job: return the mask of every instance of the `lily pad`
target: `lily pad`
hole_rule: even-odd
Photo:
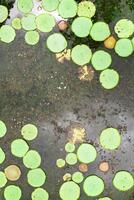
[[[123,191],[124,192],[129,190],[133,188],[134,186],[134,179],[133,177],[129,172],[125,171],[120,171],[116,173],[114,179],[113,178],[113,183],[114,187],[120,191]]]
[[[15,31],[12,26],[8,25],[3,25],[0,29],[0,40],[3,42],[8,43],[12,42],[15,38],[16,34]]]
[[[109,25],[104,22],[97,22],[93,24],[92,29],[91,27],[90,35],[94,41],[103,41],[110,36],[111,33],[110,32]]]
[[[127,38],[131,36],[134,32],[134,24],[131,20],[127,19],[122,19],[120,20],[116,23],[116,24],[114,29],[119,38]]]
[[[80,196],[80,188],[77,184],[72,181],[68,181],[68,182],[63,183],[60,189],[59,194],[61,199],[64,200],[78,200]]]
[[[6,167],[4,171],[7,179],[11,181],[15,181],[19,179],[21,175],[21,172],[18,166],[14,165],[8,165],[10,166]]]
[[[97,200],[113,200],[111,198],[107,197],[102,197],[104,198],[100,198]]]
[[[7,7],[3,6],[5,5],[0,5],[0,23],[4,22],[6,20],[8,16],[8,11]]]
[[[75,145],[72,143],[68,142],[65,146],[65,151],[71,153],[75,151]]]
[[[21,130],[21,133],[24,139],[28,140],[32,140],[36,138],[38,134],[38,130],[36,126],[32,124],[27,124],[23,126]]]
[[[47,42],[46,43],[49,50],[55,53],[57,53],[62,52],[65,48],[66,50],[67,44],[67,42],[65,38],[62,34],[58,33],[55,33],[51,35],[47,38]]]
[[[72,179],[75,183],[79,183],[78,184],[82,182],[84,178],[83,174],[80,172],[74,172],[72,176]]]
[[[134,49],[132,43],[130,39],[119,39],[116,44],[115,48],[115,52],[120,56],[123,57],[127,57],[131,55],[133,53]]]
[[[104,129],[101,133],[100,138],[100,143],[105,149],[114,150],[118,148],[120,146],[121,142],[121,136],[118,130],[114,128],[108,128]]]
[[[84,143],[80,145],[77,151],[77,156],[79,161],[83,163],[88,164],[92,162],[96,159],[97,155],[97,152],[94,146],[90,144],[89,144]]]
[[[58,168],[63,168],[65,165],[65,160],[61,159],[57,159],[56,164]]]
[[[100,78],[99,79],[102,86],[106,89],[112,89],[116,87],[118,85],[119,81],[119,75],[115,70],[111,69],[107,69],[103,71],[102,71],[100,75]]]
[[[49,12],[51,12],[57,9],[59,4],[59,0],[42,0],[42,5],[45,10]]]
[[[22,28],[25,30],[35,30],[36,28],[36,21],[35,23],[36,16],[33,14],[29,14],[27,15],[22,17],[21,20]]]
[[[38,188],[33,191],[31,196],[32,200],[48,200],[49,199],[49,195],[47,191],[45,189],[41,188]]]
[[[46,174],[45,173],[42,169],[38,168],[37,169],[33,169],[29,171],[27,175],[27,179],[29,184],[30,185],[34,187],[38,187],[42,186],[45,182],[46,178]]]
[[[32,11],[34,4],[33,5],[33,0],[18,0],[17,3],[18,10],[22,12],[23,13],[30,13]]]
[[[0,121],[0,138],[4,137],[7,131],[7,129],[5,123],[2,121]]]
[[[38,152],[34,150],[30,150],[30,152],[29,150],[23,158],[23,164],[28,168],[33,169],[39,167],[41,163],[41,158]]]
[[[30,45],[36,45],[39,41],[40,37],[38,32],[36,31],[28,31],[25,35],[25,42]]]
[[[13,185],[10,185],[6,187],[4,191],[4,194],[5,200],[20,200],[22,195],[21,189],[17,186]]]
[[[75,0],[64,0],[60,1],[60,3],[58,9],[59,15],[63,18],[71,18],[75,16],[77,12],[77,4]]]
[[[66,162],[70,165],[75,165],[77,162],[77,157],[75,153],[68,153],[66,157]]]
[[[55,25],[56,24],[55,19],[53,16],[47,13],[43,13],[45,14],[38,15],[36,18],[36,25],[38,30],[42,32],[51,32]]]
[[[27,143],[22,139],[18,139],[14,140],[11,144],[11,152],[14,156],[19,157],[24,157],[25,155],[29,149],[29,147]]]
[[[96,8],[93,2],[89,1],[83,1],[79,3],[78,6],[78,11],[77,12],[78,16],[82,16],[86,17],[91,18],[95,15],[96,9]]]
[[[20,18],[17,17],[13,19],[12,22],[12,27],[17,30],[20,30],[21,28],[21,22]]]
[[[76,64],[81,66],[86,64],[90,62],[92,56],[92,52],[91,50],[87,45],[83,44],[81,45],[77,45],[74,47],[73,48],[71,53],[71,57],[74,63],[76,63]]]
[[[89,35],[92,25],[93,25],[91,20],[89,18],[85,17],[78,17],[76,18],[75,18],[72,24],[71,28],[74,33],[77,37],[87,37]]]
[[[0,164],[2,164],[5,160],[5,154],[2,148],[0,148]]]
[[[100,195],[104,190],[104,181],[100,178],[98,176],[92,175],[90,176],[88,176],[85,180],[83,186],[83,188],[84,192],[88,195],[86,196],[94,197]]]
[[[0,188],[2,188],[6,185],[7,181],[7,179],[4,173],[5,172],[0,171]]]
[[[112,61],[111,55],[108,53],[102,50],[99,50],[97,51],[93,54],[92,59],[91,61],[93,66],[95,69],[96,70],[103,70],[107,68],[111,65]]]

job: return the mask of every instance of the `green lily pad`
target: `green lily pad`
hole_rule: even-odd
[[[22,139],[18,139],[14,140],[11,144],[11,152],[14,156],[19,157],[24,157],[25,155],[29,149],[29,147],[27,143]]]
[[[31,185],[33,187],[39,187],[43,185],[45,183],[46,179],[46,175],[44,171],[42,169],[38,168],[37,169],[33,169],[29,171],[27,175],[27,179],[30,186]]]
[[[118,148],[120,146],[121,142],[121,136],[118,130],[114,128],[108,128],[104,129],[101,133],[100,138],[100,143],[105,149],[114,150]]]
[[[96,70],[103,70],[107,68],[111,65],[112,61],[111,55],[108,53],[102,50],[99,50],[97,51],[93,54],[92,59],[91,61],[93,66],[95,69]]]
[[[69,143],[66,143],[65,147],[65,151],[71,153],[75,151],[75,145],[73,143],[67,142]]]
[[[0,172],[0,188],[2,188],[6,185],[7,181],[7,179],[5,175],[1,170]]]
[[[96,8],[93,2],[89,1],[83,1],[79,3],[78,6],[78,11],[77,12],[78,16],[82,16],[86,17],[91,18],[95,15],[96,9]]]
[[[56,164],[57,167],[59,168],[63,168],[65,165],[65,160],[63,159],[57,159]]]
[[[120,171],[116,173],[114,179],[113,178],[113,183],[114,187],[120,191],[123,191],[124,192],[129,190],[133,188],[134,186],[134,179],[133,177],[129,172],[125,171]]]
[[[78,149],[77,152],[77,156],[80,162],[87,164],[91,163],[92,162],[96,159],[97,155],[97,153],[95,147],[93,145],[84,143],[85,144],[81,144]]]
[[[64,200],[78,200],[80,196],[80,188],[77,184],[72,181],[68,181],[68,182],[63,183],[60,189],[59,194],[61,199]]]
[[[12,26],[8,25],[3,25],[0,29],[0,40],[3,42],[8,43],[12,42],[15,38],[16,34],[15,31]]]
[[[51,32],[55,25],[56,24],[55,19],[53,16],[47,13],[43,13],[45,14],[38,15],[36,18],[36,25],[38,30],[42,32]]]
[[[67,42],[65,38],[62,34],[58,33],[55,33],[51,35],[47,38],[47,42],[46,42],[48,49],[52,52],[57,53],[62,52],[65,48],[66,50],[67,44]]]
[[[4,194],[5,200],[20,200],[22,195],[21,189],[17,186],[13,185],[10,185],[6,187],[4,191]]]
[[[41,158],[38,152],[34,150],[30,150],[30,152],[29,150],[23,158],[23,164],[28,168],[33,169],[39,167],[41,163]]]
[[[75,16],[77,12],[77,4],[75,0],[64,0],[60,1],[60,3],[58,9],[59,15],[63,18],[71,18]]]
[[[3,6],[4,5],[0,5],[0,23],[4,22],[6,20],[8,16],[8,11],[7,7]]]
[[[120,20],[116,23],[116,24],[114,29],[119,38],[127,38],[131,36],[134,32],[134,24],[131,20],[127,19],[122,19]]]
[[[87,37],[89,35],[92,25],[93,25],[91,20],[89,18],[85,17],[78,17],[76,18],[75,18],[72,24],[71,28],[74,33],[77,37]]]
[[[84,177],[82,173],[78,171],[79,172],[74,172],[72,176],[72,180],[77,183],[79,184],[80,183],[84,180]]]
[[[41,188],[38,188],[33,191],[31,196],[32,200],[48,200],[49,199],[49,195],[47,191],[45,189]]]
[[[33,0],[18,0],[17,3],[18,10],[22,12],[23,13],[30,13],[32,11],[34,4],[33,5]]]
[[[20,18],[17,17],[13,19],[12,22],[12,27],[17,30],[20,30],[21,28],[21,22]]]
[[[119,75],[115,70],[111,69],[107,69],[103,71],[102,71],[100,75],[100,79],[99,77],[101,85],[106,89],[112,89],[116,87],[118,85],[119,81]]]
[[[7,131],[7,129],[5,123],[2,121],[0,121],[0,138],[4,137]]]
[[[38,134],[38,130],[36,126],[32,124],[27,124],[23,126],[21,130],[21,133],[24,139],[28,140],[32,140],[36,138]]]
[[[83,45],[77,45],[74,47],[73,48],[71,53],[71,57],[74,63],[76,63],[76,64],[81,66],[86,64],[90,62],[92,56],[92,52],[90,48],[86,45],[82,44]]]
[[[119,56],[123,57],[127,57],[131,55],[133,53],[134,49],[132,43],[130,39],[119,39],[116,44],[115,47],[115,51]]]
[[[36,45],[39,41],[40,37],[38,32],[36,31],[28,31],[25,35],[25,42],[30,45]]]
[[[66,162],[70,165],[75,165],[77,162],[77,157],[75,153],[68,153],[66,157]]]
[[[103,41],[110,36],[111,33],[110,32],[109,25],[104,22],[95,22],[97,23],[93,24],[92,29],[91,27],[90,35],[94,41]]]
[[[100,198],[97,200],[113,200],[111,198],[107,197],[102,197],[104,198]]]
[[[45,10],[49,12],[51,12],[57,9],[59,4],[59,0],[42,0],[42,5]]]
[[[104,181],[100,178],[98,176],[92,175],[90,176],[88,176],[85,180],[83,186],[83,188],[84,192],[88,195],[86,196],[94,197],[100,195],[104,190]]]
[[[2,164],[5,160],[5,154],[3,150],[2,149],[1,147],[0,149],[0,164]]]
[[[132,39],[133,49],[134,47],[134,36]]]
[[[36,28],[36,21],[35,23],[36,16],[33,14],[29,14],[27,15],[22,17],[21,20],[22,28],[25,30],[35,30]]]

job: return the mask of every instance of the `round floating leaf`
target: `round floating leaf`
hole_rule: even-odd
[[[48,200],[49,199],[49,195],[47,191],[46,190],[41,188],[38,188],[33,191],[31,196],[32,200]]]
[[[22,17],[21,20],[22,28],[25,30],[35,30],[36,28],[36,21],[35,23],[36,16],[33,14],[29,14],[27,15]]]
[[[119,81],[119,75],[115,70],[111,69],[107,69],[103,71],[102,71],[100,75],[100,79],[99,77],[101,85],[106,89],[112,89],[116,87],[118,85]]]
[[[0,121],[0,138],[4,137],[7,131],[7,129],[5,123],[2,121]]]
[[[29,147],[27,143],[22,139],[18,139],[14,140],[11,144],[11,151],[14,156],[19,157],[24,157],[25,153],[26,154],[29,149]]]
[[[32,11],[34,4],[33,5],[33,0],[18,0],[17,2],[18,10],[22,12],[23,13],[30,13]]]
[[[36,126],[32,124],[27,124],[23,126],[21,130],[21,133],[24,139],[28,140],[32,140],[36,138],[38,134],[38,130]]]
[[[3,42],[8,43],[12,42],[15,38],[16,34],[15,31],[12,26],[8,25],[3,25],[0,29],[0,40]]]
[[[14,18],[12,21],[12,27],[17,30],[20,30],[21,28],[21,22],[20,18]]]
[[[21,190],[18,186],[12,185],[10,185],[6,187],[4,191],[4,194],[5,200],[20,200],[22,194]]]
[[[4,161],[5,159],[5,154],[3,150],[2,149],[1,147],[0,150],[0,163],[1,165]]]
[[[59,192],[60,196],[61,199],[64,200],[78,200],[80,196],[80,188],[77,184],[72,181],[68,181],[68,182],[63,183],[61,187]]]
[[[57,159],[56,164],[58,168],[63,168],[65,165],[65,160],[61,159]]]
[[[42,186],[45,182],[46,178],[46,174],[45,173],[42,169],[38,168],[37,169],[33,169],[29,171],[27,175],[27,179],[29,184],[30,185],[34,187],[38,187]]]
[[[78,16],[84,16],[90,18],[91,18],[95,15],[96,9],[95,5],[90,1],[83,1],[79,3],[78,6],[78,11],[77,12]]]
[[[55,23],[55,18],[51,15],[47,13],[39,15],[36,17],[36,21],[37,29],[41,31],[42,32],[51,32],[54,27],[56,22]]]
[[[92,59],[91,61],[93,66],[95,69],[96,70],[103,70],[107,68],[111,65],[112,61],[111,55],[108,53],[102,50],[98,50],[100,51],[97,51],[93,54]]]
[[[104,190],[104,181],[100,178],[94,175],[87,177],[85,181],[84,182],[83,188],[84,192],[88,195],[86,196],[94,197],[100,195]]]
[[[105,149],[114,150],[118,148],[120,146],[121,142],[121,136],[118,130],[114,128],[108,128],[106,129],[101,132],[100,139],[100,143]]]
[[[75,165],[77,162],[77,157],[75,153],[68,153],[66,157],[66,162],[70,165]]]
[[[97,200],[113,200],[111,198],[107,197],[102,197],[104,198],[100,198]]]
[[[13,181],[15,181],[19,179],[21,175],[21,172],[18,166],[14,165],[11,165],[7,167],[4,171],[6,176],[8,180]]]
[[[63,179],[65,181],[70,181],[72,177],[73,176],[69,173],[65,173],[67,174],[64,174]]]
[[[30,45],[36,45],[39,41],[40,37],[38,32],[36,31],[28,31],[25,35],[25,42]]]
[[[115,48],[115,52],[120,56],[122,57],[126,57],[130,56],[133,52],[134,49],[132,43],[130,39],[119,39],[116,44]]]
[[[57,9],[59,4],[59,0],[42,0],[42,5],[45,10],[49,12],[51,12]]]
[[[68,142],[65,146],[65,151],[71,153],[75,151],[75,145],[72,143]]]
[[[124,191],[123,192],[130,190],[133,186],[134,188],[134,179],[133,177],[129,172],[125,171],[120,171],[116,173],[114,179],[113,178],[113,183],[114,187],[120,191]]]
[[[79,17],[75,18],[72,24],[71,28],[75,35],[79,37],[87,37],[89,34],[92,26],[92,22],[89,18],[85,17]]]
[[[34,150],[30,150],[30,152],[29,150],[23,158],[23,164],[28,168],[33,169],[39,167],[41,163],[41,158],[38,152]]]
[[[73,181],[79,184],[80,183],[83,181],[84,177],[82,173],[80,172],[75,172],[74,174],[73,172],[72,179]]]
[[[131,36],[134,32],[134,25],[132,21],[127,19],[123,19],[119,20],[116,24],[114,30],[115,28],[115,31],[119,38],[127,38]]]
[[[90,62],[92,56],[92,52],[90,48],[86,45],[82,44],[83,45],[77,45],[74,47],[73,48],[71,53],[71,57],[74,63],[75,63],[81,66],[86,64]]]
[[[71,18],[75,16],[77,12],[77,4],[75,0],[64,0],[60,1],[60,3],[58,9],[59,15],[63,18]]]
[[[7,7],[3,6],[4,5],[0,5],[0,23],[4,22],[6,20],[8,16],[8,11]]]
[[[96,159],[97,155],[97,154],[96,150],[94,146],[90,144],[88,144],[84,143],[86,144],[81,144],[78,149],[77,152],[77,156],[80,162],[87,164],[92,162]]]
[[[103,41],[110,36],[110,30],[108,24],[107,24],[104,22],[96,22],[92,27],[90,33],[91,36],[93,40],[98,41]]]
[[[6,177],[4,173],[0,171],[0,188],[2,188],[6,185],[7,181]]]
[[[62,34],[58,33],[55,33],[51,35],[47,38],[47,43],[46,41],[48,49],[53,52],[56,53],[62,52],[67,46],[67,42],[65,38]]]

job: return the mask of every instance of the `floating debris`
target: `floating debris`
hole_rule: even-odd
[[[92,67],[89,67],[86,65],[81,67],[78,69],[78,74],[79,74],[78,78],[82,81],[92,81],[94,77],[94,71]]]
[[[65,49],[64,51],[60,53],[56,53],[56,59],[59,61],[57,62],[63,63],[65,59],[68,60],[72,59],[71,58],[71,49]]]
[[[69,173],[67,173],[63,176],[63,180],[66,181],[70,181],[72,177],[73,176]]]
[[[68,22],[63,20],[59,21],[61,22],[58,22],[58,27],[60,31],[65,31],[68,27]]]

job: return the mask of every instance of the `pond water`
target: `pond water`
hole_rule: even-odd
[[[78,170],[78,165],[71,167],[66,167],[63,169],[58,169],[55,164],[56,160],[60,157],[65,157],[64,145],[68,140],[66,128],[71,124],[78,123],[82,125],[86,130],[86,140],[93,143],[97,149],[98,155],[97,160],[89,165],[89,170],[85,175],[96,174],[104,179],[105,183],[105,188],[104,195],[110,196],[114,200],[130,200],[134,199],[133,193],[133,189],[128,192],[122,193],[116,190],[112,185],[112,180],[116,171],[121,170],[129,170],[134,176],[134,136],[133,132],[134,128],[134,75],[134,54],[127,59],[120,58],[112,51],[108,51],[112,54],[113,62],[113,68],[119,72],[121,78],[120,83],[115,89],[108,91],[103,89],[98,81],[99,73],[95,71],[95,78],[90,82],[83,82],[78,79],[78,67],[70,61],[65,61],[63,65],[57,61],[54,55],[49,52],[45,46],[45,42],[46,36],[43,35],[38,45],[32,47],[24,43],[24,32],[17,32],[17,38],[13,43],[9,44],[0,43],[0,119],[6,123],[8,129],[8,133],[4,138],[0,140],[0,145],[6,152],[6,161],[0,168],[2,171],[8,164],[17,164],[23,172],[21,178],[16,182],[22,189],[23,195],[21,200],[29,200],[33,189],[27,184],[26,175],[28,171],[23,165],[22,159],[18,159],[12,156],[10,152],[10,143],[16,138],[20,138],[20,131],[22,126],[27,123],[33,123],[39,128],[39,134],[38,138],[29,143],[30,147],[40,152],[42,159],[41,167],[46,171],[47,176],[47,180],[44,187],[50,194],[50,200],[59,200],[58,191],[62,183],[62,178],[65,173]],[[117,19],[125,17],[134,20],[134,5],[133,0],[127,1],[103,1],[96,1],[99,11],[97,19],[103,19],[108,21],[112,27],[114,23]],[[104,151],[99,145],[99,135],[102,129],[109,126],[115,127],[119,129],[123,139],[122,143],[119,149],[115,151]],[[110,168],[109,172],[105,174],[99,171],[98,166],[101,160],[109,160]],[[71,35],[67,35],[70,44],[79,42]],[[80,200],[94,199],[98,199],[87,197],[82,191]],[[3,200],[3,191],[0,190],[0,198]],[[97,45],[97,49],[102,49],[102,46]]]

